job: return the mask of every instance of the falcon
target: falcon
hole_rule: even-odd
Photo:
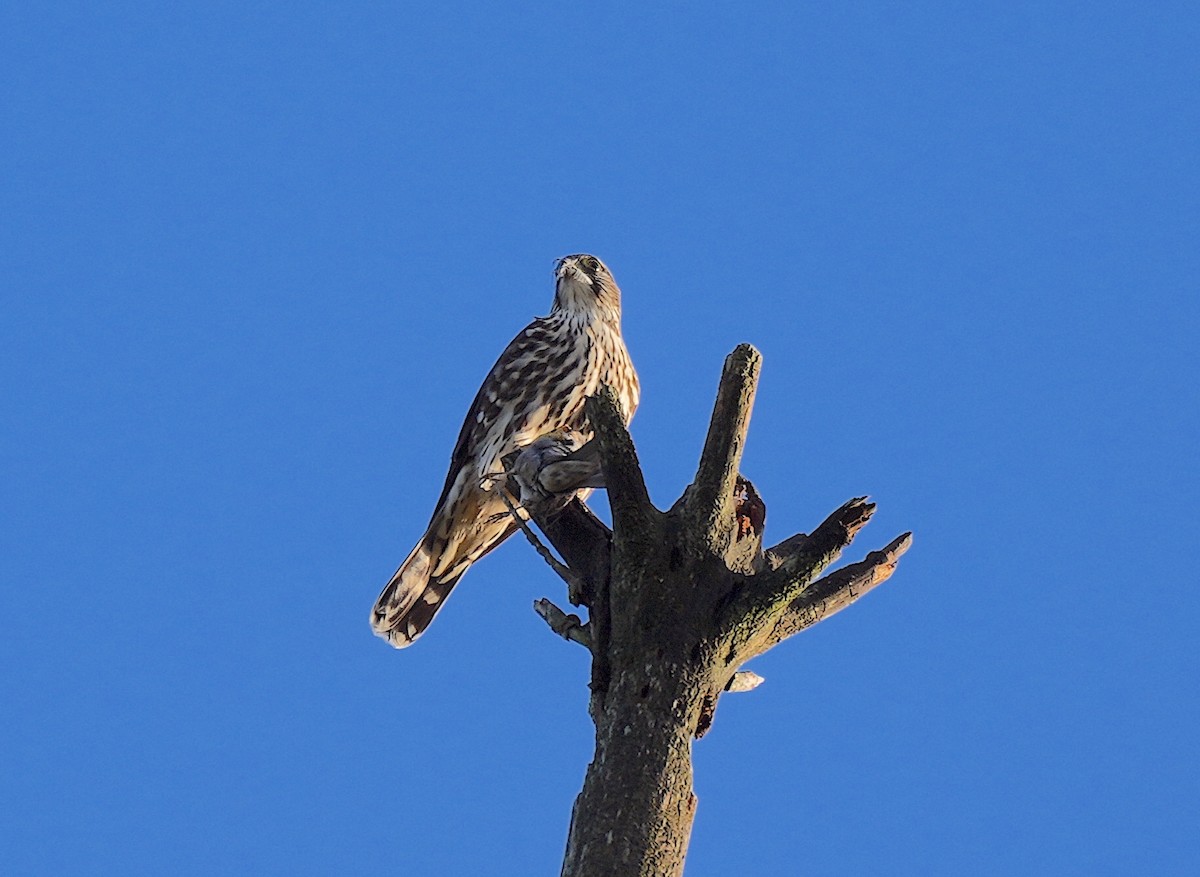
[[[584,411],[584,401],[605,383],[614,389],[627,425],[639,402],[639,383],[620,331],[620,291],[609,269],[595,256],[580,253],[557,260],[555,267],[555,295],[550,315],[535,319],[512,340],[490,371],[469,410],[452,453],[448,475],[427,530],[381,593],[370,615],[374,632],[399,649],[410,645],[425,631],[466,569],[509,537],[517,527],[498,491],[504,490],[502,458],[552,431],[576,432],[584,442],[593,436]]]

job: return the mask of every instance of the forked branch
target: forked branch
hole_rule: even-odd
[[[862,561],[842,568],[812,583],[799,597],[794,600],[763,641],[763,652],[784,639],[834,615],[889,579],[896,569],[900,557],[912,546],[912,533],[905,533],[898,537],[882,550],[872,552]]]

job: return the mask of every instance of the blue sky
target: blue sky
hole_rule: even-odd
[[[1200,15],[1187,3],[781,4],[438,4],[126,3],[9,5],[0,14],[0,375],[5,425],[0,434],[1,799],[0,870],[14,874],[557,874],[571,805],[591,753],[584,654],[548,634],[529,604],[562,588],[526,545],[512,541],[471,571],[425,639],[398,653],[370,635],[366,617],[377,592],[423,530],[463,414],[488,367],[514,333],[551,303],[553,258],[586,250],[607,260],[625,292],[625,336],[642,378],[643,403],[632,428],[655,501],[667,506],[692,476],[723,356],[744,340],[763,351],[764,371],[743,468],[768,502],[768,541],[808,530],[851,495],[872,494],[880,509],[850,559],[911,528],[916,542],[893,580],[857,606],[755,661],[763,687],[723,701],[712,733],[694,747],[699,804],[687,874],[1185,874],[1200,868],[1195,553],[1198,432]]]

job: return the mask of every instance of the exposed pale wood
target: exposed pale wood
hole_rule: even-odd
[[[566,613],[545,597],[534,601],[534,611],[545,620],[552,631],[565,639],[581,644],[590,650],[592,646],[590,632],[588,628],[577,615]]]

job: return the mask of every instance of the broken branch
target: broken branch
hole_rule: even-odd
[[[534,601],[533,606],[536,613],[545,621],[552,631],[565,639],[578,643],[592,651],[592,640],[589,627],[577,615],[566,613],[545,597]]]
[[[829,617],[847,607],[890,578],[897,566],[900,557],[912,546],[912,533],[905,533],[898,537],[882,550],[872,552],[862,561],[842,568],[812,583],[788,608],[765,639],[763,650]]]
[[[729,542],[733,531],[733,511],[735,487],[754,400],[762,359],[761,354],[750,344],[741,344],[726,358],[719,387],[695,480],[688,490],[685,500],[691,517],[699,523],[696,535],[705,545]]]

